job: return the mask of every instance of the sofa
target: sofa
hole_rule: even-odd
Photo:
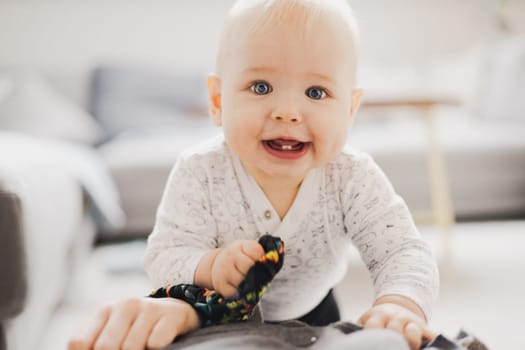
[[[461,220],[521,217],[525,216],[525,103],[522,97],[525,93],[525,37],[515,37],[493,44],[472,48],[454,57],[443,58],[416,70],[412,67],[383,67],[379,65],[361,66],[358,77],[364,89],[364,105],[349,134],[348,143],[369,152],[379,164],[414,212],[425,212],[431,208],[429,184],[427,142],[427,127],[420,108],[413,107],[373,109],[366,108],[370,101],[380,99],[398,101],[424,97],[437,100],[455,100],[459,105],[436,105],[432,111],[439,148],[443,156],[455,218]],[[98,149],[106,161],[115,179],[128,219],[122,234],[143,236],[150,232],[163,188],[169,172],[181,150],[209,136],[221,132],[207,119],[205,76],[175,76],[167,72],[160,74],[147,67],[103,65],[93,71],[90,88],[90,111],[110,136]]]
[[[36,349],[50,319],[65,294],[79,265],[91,250],[98,230],[120,229],[123,218],[113,182],[102,160],[91,147],[67,142],[0,130],[0,236],[2,240],[0,247],[0,349],[19,350]]]

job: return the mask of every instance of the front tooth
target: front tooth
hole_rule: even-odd
[[[282,150],[292,150],[292,146],[290,145],[283,145],[281,146]]]

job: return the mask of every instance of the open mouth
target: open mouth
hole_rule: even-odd
[[[262,141],[265,149],[270,153],[275,156],[282,158],[291,159],[295,159],[300,157],[304,155],[308,150],[310,146],[311,142],[303,142],[295,140],[287,139],[273,139],[271,140],[266,140]]]
[[[294,140],[274,139],[276,140],[271,140],[263,141],[266,145],[272,149],[277,151],[292,152],[296,152],[300,151],[305,147],[305,143],[298,141]]]

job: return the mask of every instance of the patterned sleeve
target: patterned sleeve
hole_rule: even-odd
[[[345,206],[345,225],[351,234],[352,240],[359,251],[362,259],[370,272],[374,287],[376,299],[386,295],[401,295],[410,299],[419,305],[428,320],[430,316],[432,307],[437,297],[439,286],[439,276],[436,262],[428,245],[421,237],[416,228],[408,208],[403,199],[397,195],[385,175],[372,158],[366,155],[360,155],[354,161],[351,180],[346,187],[343,197],[347,199]]]
[[[189,161],[181,158],[173,168],[167,182],[162,199],[157,211],[156,221],[153,231],[149,237],[144,260],[145,269],[156,288],[172,284],[193,284],[195,268],[203,255],[217,246],[216,235],[216,226],[210,208],[205,167],[198,164],[189,165]]]

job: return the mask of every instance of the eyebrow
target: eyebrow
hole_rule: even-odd
[[[307,75],[315,77],[326,82],[332,83],[334,82],[333,79],[328,76],[324,74],[315,72],[312,72]]]
[[[278,71],[274,68],[270,67],[261,66],[259,67],[253,67],[247,68],[242,71],[244,73],[262,73],[267,72],[271,73],[275,73]],[[322,80],[326,82],[333,83],[333,79],[326,75],[321,73],[315,72],[310,72],[309,71],[308,76],[314,77],[318,79]]]
[[[253,67],[247,68],[242,71],[242,73],[253,73],[270,72],[276,72],[276,69],[270,67],[266,67],[262,66],[260,67]]]

